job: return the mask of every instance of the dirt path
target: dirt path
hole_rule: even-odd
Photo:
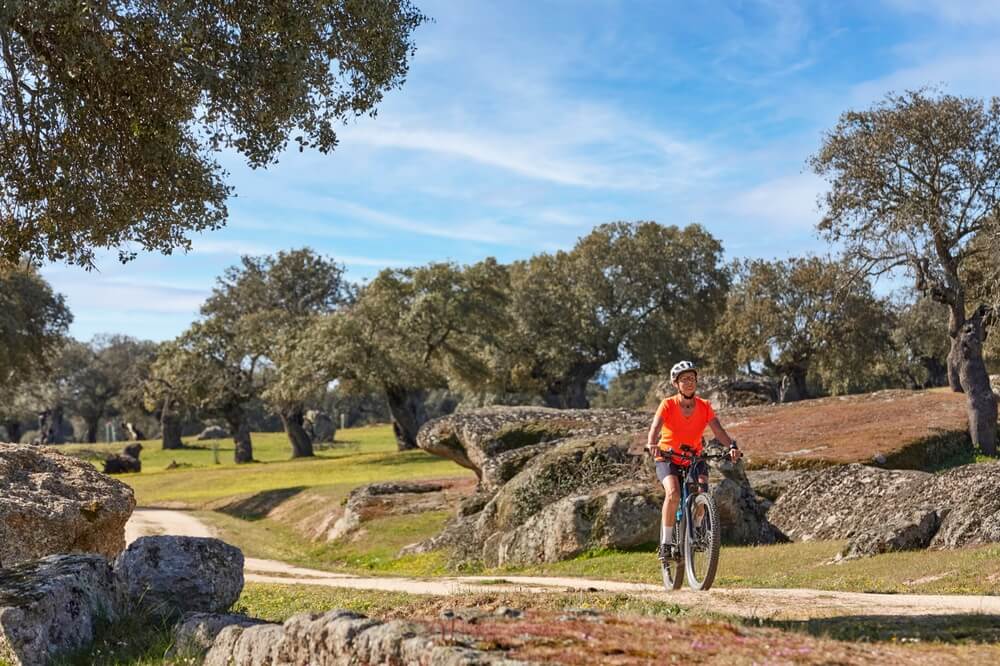
[[[687,591],[665,592],[661,586],[579,578],[510,576],[494,577],[472,576],[423,579],[396,577],[365,577],[301,568],[279,561],[247,558],[245,562],[245,578],[248,582],[316,585],[334,587],[404,592],[416,594],[449,595],[474,592],[512,591],[538,593],[572,590],[618,592],[646,596],[714,612],[766,619],[797,619],[854,615],[946,615],[964,613],[1000,614],[1000,597],[967,595],[911,595],[835,592],[806,589],[716,588],[707,593]],[[212,531],[196,517],[182,511],[147,509],[136,509],[126,527],[126,541],[130,543],[140,536],[163,534],[210,537]]]

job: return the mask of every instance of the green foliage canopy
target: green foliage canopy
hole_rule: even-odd
[[[336,146],[335,124],[373,110],[385,92],[402,85],[413,49],[412,33],[426,18],[407,0],[258,0],[254,2],[158,0],[20,0],[0,4],[0,109],[0,257],[13,262],[24,256],[93,266],[95,248],[118,248],[123,261],[134,254],[130,247],[166,252],[190,246],[187,233],[220,227],[226,216],[225,200],[230,192],[215,156],[224,149],[238,152],[255,168],[272,164],[289,141],[326,153]]]
[[[698,224],[681,228],[649,222],[603,224],[578,241],[571,251],[539,255],[511,265],[510,328],[505,342],[506,364],[512,389],[542,393],[548,405],[559,407],[584,407],[586,383],[607,363],[622,362],[650,374],[664,371],[680,358],[692,355],[692,339],[708,332],[723,306],[729,279],[721,265],[722,245]]]
[[[850,265],[814,257],[777,261],[749,260],[738,262],[734,268],[735,281],[728,298],[726,310],[717,327],[711,346],[716,352],[716,366],[726,373],[742,368],[762,367],[766,374],[784,382],[783,400],[801,399],[810,395],[806,380],[812,372],[827,390],[845,392],[865,387],[872,362],[886,349],[889,341],[887,306],[875,297],[867,280],[856,277],[856,272]]]

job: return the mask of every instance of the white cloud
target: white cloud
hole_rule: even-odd
[[[928,15],[956,24],[972,24],[981,25],[985,23],[1000,21],[1000,3],[995,0],[887,0],[888,6],[901,11]]]
[[[755,186],[736,195],[727,207],[732,215],[766,221],[779,227],[801,229],[815,226],[821,217],[817,207],[817,198],[826,189],[824,181],[817,176],[808,173],[782,176]]]

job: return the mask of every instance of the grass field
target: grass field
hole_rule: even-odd
[[[311,539],[308,530],[344,500],[354,487],[376,481],[457,477],[472,478],[472,473],[454,464],[419,451],[397,453],[389,425],[339,430],[337,444],[318,452],[315,459],[289,460],[290,448],[282,433],[254,434],[256,464],[235,466],[230,443],[219,444],[220,464],[216,464],[211,441],[177,451],[160,451],[157,442],[147,442],[143,455],[143,473],[118,477],[135,488],[139,506],[168,506],[192,508],[225,539],[243,549],[248,556],[283,560],[302,566],[355,573],[424,576],[448,574],[447,552],[398,557],[399,548],[436,534],[449,515],[444,511],[402,516],[388,516],[366,523],[362,539],[330,543]],[[1000,546],[994,545],[951,551],[914,551],[834,563],[843,542],[811,542],[761,547],[724,547],[717,584],[730,587],[807,587],[832,590],[894,592],[1000,594]],[[475,571],[500,576],[513,573],[552,574],[656,583],[660,579],[651,547],[628,552],[595,551],[567,561],[536,566]],[[73,444],[66,451],[117,449]],[[171,470],[164,469],[173,461],[191,466]]]
[[[254,464],[236,465],[233,461],[233,444],[231,440],[198,442],[186,440],[187,449],[162,451],[159,441],[145,441],[141,457],[143,468],[142,473],[118,476],[135,489],[138,505],[146,507],[166,507],[205,508],[214,500],[281,491],[287,494],[290,490],[323,489],[332,497],[344,496],[352,488],[377,481],[464,476],[472,476],[472,472],[421,451],[397,452],[390,425],[338,430],[336,444],[316,452],[315,458],[290,460],[291,448],[284,433],[253,433]],[[122,444],[98,445],[69,445],[59,448],[68,453],[100,456],[121,450]],[[175,469],[166,469],[173,461],[182,466]]]

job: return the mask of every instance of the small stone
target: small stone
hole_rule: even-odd
[[[505,606],[501,606],[494,611],[495,616],[507,619],[519,619],[523,617],[524,613],[519,609]]]
[[[873,457],[873,461],[876,465],[883,466],[886,464],[887,461],[886,456],[880,453],[876,453]]]

